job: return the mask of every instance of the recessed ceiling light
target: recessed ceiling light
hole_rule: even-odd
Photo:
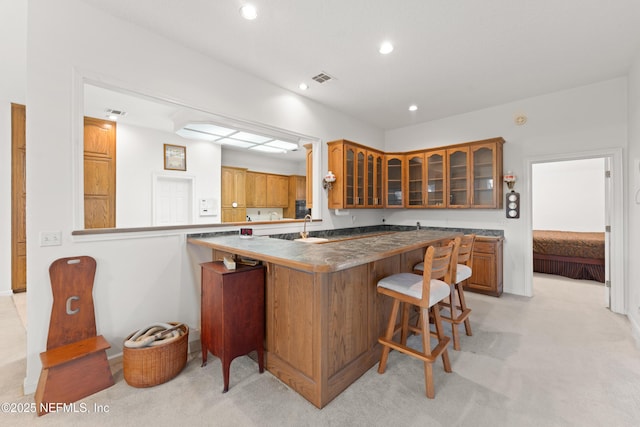
[[[299,89],[303,90],[307,90],[308,89],[308,85],[305,83],[300,83],[299,85]]]
[[[417,105],[410,105],[408,109],[410,110],[408,111],[416,111],[418,109]]]
[[[240,13],[242,17],[248,20],[253,20],[257,18],[257,10],[254,5],[248,4],[244,4],[240,9]]]
[[[390,42],[386,41],[380,45],[379,52],[382,54],[388,54],[392,52],[394,48],[392,44]]]

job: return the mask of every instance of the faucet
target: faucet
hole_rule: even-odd
[[[312,217],[311,219],[311,215],[307,214],[306,216],[305,214],[304,220],[303,231],[301,232],[300,233],[301,238],[305,239],[307,238],[309,233],[306,230],[307,220],[308,218],[311,223]]]
[[[274,211],[269,213],[269,220],[272,221],[273,219],[274,214],[277,220],[278,219],[278,215],[280,215],[276,212]]]

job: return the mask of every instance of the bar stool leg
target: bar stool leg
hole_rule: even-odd
[[[442,321],[440,315],[440,309],[439,304],[435,304],[432,309],[436,331],[438,338],[439,343],[445,339],[445,334],[442,325]],[[444,367],[445,372],[452,372],[451,367],[450,361],[447,348],[446,347],[442,354],[442,359]]]
[[[422,339],[423,353],[427,356],[431,355],[430,333],[428,308],[422,308],[421,310],[420,323]],[[433,399],[435,396],[435,392],[433,380],[433,363],[425,361],[424,366],[425,377],[426,397]]]
[[[400,301],[396,299],[394,299],[391,313],[385,336],[385,340],[392,341],[398,312],[399,311]],[[379,363],[378,372],[382,374],[385,372],[387,362],[390,349],[388,346],[383,344],[383,348],[381,358]]]
[[[467,309],[466,302],[463,289],[462,290],[464,281],[455,285],[458,289],[458,295],[461,309],[464,313]],[[472,332],[471,328],[470,319],[467,317],[464,322],[466,334],[468,336],[472,336]]]

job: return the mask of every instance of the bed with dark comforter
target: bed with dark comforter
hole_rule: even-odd
[[[605,279],[605,232],[576,232],[541,230],[533,230],[533,271],[537,272],[560,275],[575,279],[593,280],[604,283]]]

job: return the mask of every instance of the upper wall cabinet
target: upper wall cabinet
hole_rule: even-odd
[[[333,209],[363,208],[368,207],[373,208],[382,206],[382,153],[353,142],[345,140],[336,140],[328,143],[329,158],[327,167],[338,177],[329,191],[329,199],[328,208]]]
[[[335,209],[342,208],[380,207],[397,208],[502,208],[502,146],[505,140],[501,137],[490,139],[406,153],[385,154],[346,140],[329,142],[329,169],[336,173],[337,179],[329,193],[329,208]]]
[[[448,190],[446,177],[447,175],[446,150],[439,149],[412,153],[406,155],[406,164],[404,184],[407,197],[405,207],[410,208],[443,208],[447,207],[446,199]]]
[[[447,149],[448,167],[448,207],[453,208],[467,208],[470,206],[469,175],[470,171],[469,164],[469,146],[455,146],[457,147]]]
[[[454,208],[502,208],[502,145],[505,141],[501,138],[460,145],[447,149],[449,185],[448,195],[449,207]]]
[[[377,151],[368,150],[366,154],[366,196],[365,205],[369,208],[378,208],[383,206],[383,168],[384,154]]]
[[[505,141],[498,137],[494,142],[481,143],[475,144],[470,146],[471,178],[472,182],[471,205],[475,208],[502,208],[503,195],[502,145]]]
[[[403,195],[404,185],[403,186],[405,163],[405,154],[385,154],[385,173],[384,177],[385,191],[385,202],[384,206],[388,208],[402,208],[405,204]]]

